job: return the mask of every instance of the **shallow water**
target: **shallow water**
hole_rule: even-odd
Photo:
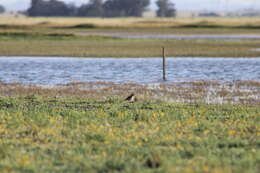
[[[120,83],[128,82],[145,83],[158,83],[162,82],[162,63],[161,58],[125,58],[121,59],[111,58],[58,58],[24,57],[2,57],[0,60],[0,81],[5,82],[17,82],[25,84],[50,85],[64,84],[71,82],[85,82],[106,81]],[[260,80],[260,58],[246,58],[242,59],[228,58],[169,58],[167,61],[167,82],[179,82],[184,81],[207,80],[231,81],[242,80]]]
[[[219,40],[258,40],[260,39],[260,35],[258,34],[231,34],[227,35],[223,34],[193,34],[189,35],[175,34],[146,34],[122,32],[118,33],[114,32],[88,32],[80,32],[77,34],[84,35],[98,35],[109,36],[117,38],[137,39],[153,39],[172,40]]]
[[[123,35],[115,36],[120,38],[137,39],[165,39],[182,40],[199,40],[197,39],[204,40],[251,40],[260,39],[260,35],[156,35],[153,34],[149,35]]]

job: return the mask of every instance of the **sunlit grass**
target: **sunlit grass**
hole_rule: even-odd
[[[207,40],[170,40],[148,39],[122,39],[105,36],[97,36],[93,35],[85,36],[80,36],[64,32],[45,32],[41,33],[37,32],[0,32],[0,56],[58,56],[81,57],[161,57],[161,48],[166,47],[166,53],[168,57],[244,57],[257,57],[260,55],[260,51],[254,49],[259,48],[260,42],[259,40],[239,40],[229,41]]]
[[[127,103],[120,99],[113,98],[100,101],[76,98],[46,98],[31,95],[24,97],[0,97],[0,169],[5,172],[239,172],[257,172],[260,157],[259,142],[259,122],[260,108],[252,106],[224,105],[185,104],[144,101],[133,103]]]
[[[258,17],[252,18],[182,18],[61,18],[53,17],[49,18],[39,17],[34,18],[22,17],[0,17],[0,29],[6,29],[10,30],[14,29],[23,30],[36,30],[40,31],[53,30],[63,30],[75,32],[79,31],[106,32],[131,32],[138,33],[175,34],[255,34],[259,34],[260,20]]]
[[[57,25],[64,26],[68,26],[82,24],[91,24],[96,25],[102,27],[169,27],[173,26],[194,25],[194,24],[201,25],[205,25],[228,26],[258,26],[260,19],[256,17],[228,18],[66,18],[58,17],[49,18],[39,17],[35,18],[21,17],[1,17],[0,24],[15,25],[37,25],[53,26]]]

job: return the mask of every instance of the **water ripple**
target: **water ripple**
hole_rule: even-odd
[[[62,84],[77,81],[85,82],[108,81],[119,83],[129,82],[144,83],[160,83],[162,76],[162,62],[160,58],[126,58],[122,59],[110,58],[89,58],[85,59],[81,58],[59,58],[11,57],[2,57],[0,60],[0,80],[3,82],[19,82],[24,84],[53,85]],[[249,80],[260,80],[260,59],[256,58],[245,58],[241,59],[229,58],[169,58],[167,61],[167,74],[168,82],[190,81],[199,80],[215,80],[226,81]]]

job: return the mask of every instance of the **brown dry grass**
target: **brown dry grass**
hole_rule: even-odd
[[[30,25],[53,26],[67,26],[83,24],[92,24],[101,27],[161,27],[177,27],[185,25],[206,25],[227,26],[259,26],[260,19],[256,17],[254,18],[250,18],[246,17],[242,18],[68,18],[56,17],[52,18],[40,17],[36,18],[24,17],[0,17],[0,25]]]
[[[121,32],[145,34],[145,33],[156,34],[259,34],[260,22],[260,18],[190,18],[68,18],[56,17],[49,18],[39,17],[35,18],[23,17],[0,17],[0,30],[4,29],[13,30],[34,30],[42,32],[47,30],[55,30],[61,32],[72,32],[76,34],[80,31],[88,32],[92,33],[115,32]]]

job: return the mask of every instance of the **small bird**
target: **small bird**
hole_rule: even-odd
[[[132,94],[128,96],[125,100],[126,101],[133,102],[137,101],[137,100],[134,93],[132,93]]]

